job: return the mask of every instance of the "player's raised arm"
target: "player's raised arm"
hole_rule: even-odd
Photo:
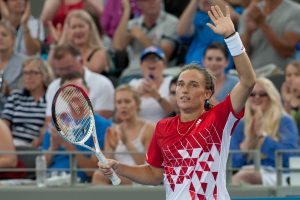
[[[214,25],[208,23],[207,25],[216,33],[224,36],[225,40],[230,52],[233,57],[236,68],[240,81],[231,92],[231,100],[234,111],[238,113],[243,109],[246,101],[255,84],[255,73],[252,66],[239,35],[235,30],[232,20],[230,18],[230,13],[228,5],[226,8],[226,12],[225,17],[218,6],[212,6],[210,11],[208,13],[210,17],[214,24]]]

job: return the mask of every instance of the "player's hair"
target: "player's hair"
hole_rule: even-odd
[[[266,110],[263,114],[264,116],[262,119],[263,131],[264,131],[275,140],[278,140],[278,131],[281,117],[285,112],[281,101],[281,97],[278,91],[272,82],[268,79],[264,77],[260,77],[256,79],[256,84],[262,87],[263,89],[267,94],[270,101]],[[251,126],[253,119],[253,110],[251,113],[251,101],[248,100],[246,103],[245,110],[245,126],[244,131],[246,136],[252,134],[251,131]]]
[[[215,91],[215,77],[205,68],[200,67],[198,64],[194,63],[190,64],[188,64],[183,67],[178,77],[180,77],[181,73],[188,70],[195,70],[201,73],[204,77],[204,79],[205,89],[211,91],[211,95],[212,97]],[[205,105],[205,110],[208,110],[212,108],[215,105],[211,104],[207,99],[204,105]]]

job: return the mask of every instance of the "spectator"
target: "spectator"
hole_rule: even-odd
[[[30,146],[37,147],[41,144],[42,140],[42,136],[40,130],[43,126],[45,118],[46,102],[45,94],[48,86],[53,78],[51,69],[39,58],[32,57],[24,62],[23,65],[22,75],[24,88],[23,90],[14,90],[11,95],[7,98],[1,118],[10,128],[12,133],[15,146]]]
[[[140,58],[140,54],[143,50],[143,49],[153,45],[161,48],[164,52],[166,56],[165,62],[167,64],[176,46],[175,42],[176,38],[176,27],[178,20],[176,17],[165,12],[162,8],[162,0],[136,0],[142,14],[140,17],[130,20],[130,7],[129,0],[122,0],[123,9],[124,9],[122,18],[115,32],[113,39],[113,48],[117,51],[125,51],[128,47],[128,52],[130,60],[129,65],[122,73],[120,83],[127,83],[134,78],[140,78],[142,75],[139,66]]]
[[[173,111],[167,116],[172,117],[173,117],[177,115],[178,113],[179,115],[179,110],[176,99],[176,88],[177,84],[178,76],[176,76],[172,78],[170,82],[169,89],[169,101],[173,109]]]
[[[184,43],[188,43],[189,47],[186,54],[185,59],[185,63],[189,64],[190,63],[197,63],[201,66],[203,66],[202,62],[205,49],[207,48],[209,44],[213,42],[217,42],[224,43],[224,37],[214,33],[206,24],[208,23],[212,23],[207,13],[210,9],[211,5],[210,1],[213,4],[217,3],[223,7],[225,6],[224,2],[217,0],[212,1],[206,0],[191,0],[190,2],[180,17],[179,22],[177,28],[177,33],[181,38]]]
[[[159,120],[167,116],[167,115],[174,110],[168,100],[169,94],[169,88],[170,82],[172,78],[171,76],[164,77],[163,72],[165,68],[166,64],[165,55],[161,49],[153,46],[144,49],[140,57],[141,67],[143,78],[135,79],[131,80],[129,84],[134,88],[135,88],[141,97],[141,108],[139,114],[141,118],[148,120],[155,123]]]
[[[62,30],[66,18],[70,11],[75,10],[82,10],[80,9],[88,10],[91,15],[95,13],[96,19],[95,23],[98,27],[99,23],[99,17],[102,13],[103,9],[102,3],[98,0],[45,0],[43,8],[40,17],[40,19],[43,23],[48,25],[49,29],[55,29]],[[48,37],[48,42],[51,43],[53,42],[51,37]],[[52,35],[52,37],[57,37],[54,35]]]
[[[0,151],[10,151],[13,153],[7,154],[0,154],[0,169],[3,168],[22,168],[23,166],[22,162],[18,161],[17,154],[16,156],[16,151],[10,131],[6,124],[0,119]],[[25,176],[26,172],[17,172],[3,171],[5,172],[0,172],[0,179],[20,178],[26,177]]]
[[[0,144],[0,151],[14,151],[16,150],[14,145],[10,130],[9,129],[5,123],[1,120],[0,121],[0,137],[1,135]],[[17,155],[15,154],[0,154],[0,168],[12,168],[17,166]],[[0,172],[0,176],[1,178],[1,174]]]
[[[103,8],[103,13],[101,16],[101,22],[104,32],[111,38],[112,38],[119,23],[123,14],[122,1],[123,0],[108,0],[110,1],[105,1],[104,10]],[[137,0],[130,0],[131,12],[131,17],[136,17],[140,16],[140,10],[137,5]]]
[[[97,73],[108,72],[108,63],[106,51],[103,46],[97,29],[93,20],[87,12],[83,10],[74,10],[69,13],[66,19],[64,28],[61,34],[57,32],[61,30],[56,30],[52,29],[52,32],[58,31],[56,32],[57,38],[53,39],[61,45],[64,44],[71,44],[79,50],[83,60],[83,64],[90,70]]]
[[[262,153],[261,162],[262,167],[260,171],[256,171],[253,164],[253,156],[246,154],[234,154],[232,163],[233,167],[243,167],[233,176],[232,181],[235,186],[242,183],[255,184],[262,184],[268,186],[274,186],[276,183],[275,158],[275,152],[278,150],[298,149],[298,134],[296,126],[294,122],[289,115],[286,114],[282,105],[279,93],[271,81],[265,78],[261,77],[257,79],[256,84],[246,104],[244,120],[237,125],[232,137],[230,149],[243,151],[254,150],[258,150]],[[283,166],[287,168],[289,155],[284,153],[283,158]]]
[[[70,152],[75,151],[88,151],[84,147],[78,146],[71,144],[64,140],[58,134],[55,128],[51,126],[51,129],[47,130],[44,137],[43,142],[42,148],[45,150],[56,151],[66,151]],[[53,154],[46,154],[46,158],[49,169],[65,169],[65,171],[69,172],[70,166],[70,160],[68,155],[62,154],[57,155]],[[104,143],[104,139],[106,130],[111,124],[111,122],[103,118],[97,114],[94,115],[95,121],[96,131],[99,142],[100,148],[103,149]],[[71,72],[63,77],[61,80],[61,85],[74,84],[84,89],[88,93],[89,89],[87,86],[85,81],[82,76],[79,72]],[[94,156],[80,154],[76,154],[76,161],[79,168],[95,168],[97,165],[97,158]],[[81,182],[89,181],[92,175],[92,171],[87,171],[79,170],[78,175],[80,178]],[[94,145],[91,137],[85,144],[92,147]]]
[[[238,82],[238,78],[232,75],[228,74],[225,73],[225,69],[228,65],[228,54],[226,48],[222,43],[214,42],[209,45],[204,52],[203,64],[212,74],[215,78],[215,92],[213,96],[214,99],[218,102],[220,102],[225,99],[228,94],[230,93],[233,88]]]
[[[291,114],[297,125],[299,133],[300,131],[300,98],[299,100],[300,92],[299,86],[300,84],[300,61],[292,61],[286,66],[285,73],[285,80],[281,88],[281,93],[284,105],[285,108],[287,112]]]
[[[53,50],[52,66],[57,75],[63,76],[73,71],[77,71],[83,76],[87,83],[87,87],[89,88],[89,96],[95,112],[105,118],[111,118],[114,109],[113,100],[114,88],[110,80],[104,76],[90,71],[83,65],[83,61],[80,56],[80,52],[76,48],[69,44],[65,44],[56,46]],[[48,89],[46,93],[47,106],[46,113],[46,121],[44,126],[47,127],[47,126],[51,120],[51,107],[53,98],[56,92],[59,88],[61,79],[58,78],[50,84]]]
[[[15,31],[13,27],[8,23],[0,20],[0,61],[1,59],[0,66],[0,76],[2,80],[2,87],[0,87],[0,113],[1,113],[6,100],[6,97],[9,96],[11,91],[15,89],[22,89],[21,75],[22,73],[22,64],[25,59],[25,56],[15,52],[13,48],[16,40],[15,35]]]
[[[253,66],[256,71],[269,64],[275,64],[276,67],[282,71],[294,54],[296,45],[300,38],[300,6],[290,0],[265,0],[261,1],[253,0],[241,17],[240,22],[240,31],[243,42],[253,64]]]
[[[113,127],[107,130],[105,141],[105,152],[114,152],[106,154],[110,158],[114,158],[119,161],[130,165],[137,164],[145,164],[145,152],[148,148],[154,129],[154,125],[146,121],[139,117],[138,113],[140,108],[140,99],[138,93],[129,86],[125,85],[117,87],[115,94],[115,107],[118,111],[121,122]],[[110,184],[110,181],[103,176],[100,172],[95,172],[93,179],[93,184]],[[131,184],[133,183],[124,177],[121,177],[121,184]]]
[[[6,0],[0,0],[1,13],[2,19],[7,21],[16,29],[16,34],[15,51],[27,55],[34,55],[40,52],[41,46],[41,41],[45,40],[44,29],[42,23],[31,15],[31,8],[30,1],[26,0],[13,1],[9,0],[5,1]]]
[[[164,0],[164,5],[165,9],[168,13],[172,14],[177,17],[181,17],[180,16],[191,0],[184,0],[186,1],[178,0]]]

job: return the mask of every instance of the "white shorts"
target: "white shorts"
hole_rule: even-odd
[[[266,186],[276,186],[277,182],[277,180],[276,171],[274,167],[268,166],[261,166],[260,171],[262,182],[263,185]],[[286,173],[282,175],[282,186],[286,186],[288,185],[286,180],[288,179],[286,178],[290,176]],[[254,165],[245,165],[247,166],[243,166],[242,169],[249,169],[253,170],[254,169]]]
[[[276,171],[274,167],[268,166],[261,166],[260,173],[261,173],[262,181],[263,185],[266,186],[276,186],[277,182],[277,180]],[[287,174],[283,174],[282,177],[282,186],[286,186],[288,185],[286,180],[289,175]]]

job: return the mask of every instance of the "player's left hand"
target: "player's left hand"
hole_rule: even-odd
[[[210,24],[212,23],[207,23],[207,27],[208,25],[212,30],[213,32],[217,34],[222,35],[226,38],[227,37],[233,33],[235,32],[234,24],[233,23],[230,17],[230,10],[228,6],[226,6],[226,12],[225,17],[223,14],[219,6],[211,6],[211,10],[207,12],[214,25]]]

